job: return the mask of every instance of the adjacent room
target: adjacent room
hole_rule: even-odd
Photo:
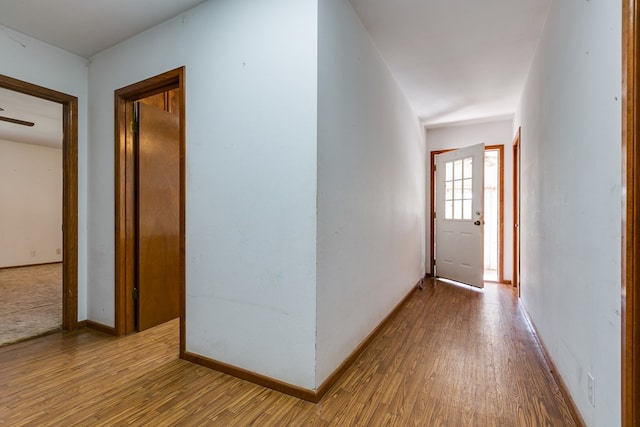
[[[0,346],[61,330],[62,324],[62,109],[59,104],[0,88],[0,198],[2,205],[0,212],[0,291]]]

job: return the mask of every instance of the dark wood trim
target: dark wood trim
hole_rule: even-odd
[[[265,376],[234,366],[198,355],[188,352],[184,352],[181,356],[182,359],[247,381],[310,402],[316,403],[320,400],[317,396],[317,393],[313,390],[300,387]]]
[[[638,0],[623,0],[622,49],[623,64],[622,113],[622,192],[623,196],[622,225],[622,288],[621,292],[622,316],[622,391],[622,427],[630,427],[640,425],[640,350],[640,189],[640,143],[637,135],[640,128],[640,118],[636,106],[639,98],[640,76],[638,67],[639,43],[640,32],[638,26],[640,11]]]
[[[512,229],[513,235],[512,239],[513,249],[513,267],[512,280],[513,286],[518,288],[518,292],[520,295],[520,219],[520,158],[521,128],[519,127],[512,145],[513,155],[513,175],[512,179],[513,205],[513,224]]]
[[[367,337],[354,350],[332,374],[320,385],[316,391],[317,398],[316,402],[319,402],[322,398],[344,373],[357,359],[388,323],[389,323],[406,304],[409,300],[420,287],[420,285],[423,279],[421,279],[396,306],[391,311]]]
[[[109,334],[107,335],[117,336],[117,333],[116,328],[108,326],[105,325],[100,323],[88,320],[85,322],[85,326],[90,329],[98,331],[102,333]]]
[[[531,319],[527,311],[522,304],[518,304],[523,315],[530,327],[533,333],[533,335],[541,350],[542,354],[557,385],[567,405],[576,424],[580,427],[587,427],[568,389],[553,360],[549,354],[543,342],[538,333],[538,331]]]
[[[185,351],[181,351],[181,358],[183,359],[224,373],[283,393],[300,399],[314,403],[318,403],[323,397],[345,372],[356,360],[381,331],[405,305],[408,301],[415,293],[423,279],[421,279],[379,324],[356,348],[330,376],[315,390],[303,388],[228,364],[214,360],[209,358]]]
[[[77,97],[5,76],[0,75],[0,87],[62,104],[63,142],[62,140],[63,194],[62,206],[63,210],[63,294],[63,330],[78,330],[78,310],[77,306],[78,282],[77,271],[78,253],[78,191],[77,187],[78,173],[78,157],[77,153],[78,137],[78,102]]]
[[[498,248],[498,283],[504,283],[504,181],[504,145],[486,145],[485,152],[491,150],[498,150],[500,166],[499,171],[499,222],[498,227],[499,231]],[[454,150],[455,149],[431,150],[430,159],[430,210],[429,214],[430,220],[430,270],[429,275],[433,277],[435,262],[435,173],[435,156],[441,154]]]
[[[485,151],[489,151],[498,150],[499,166],[498,176],[499,184],[498,195],[499,199],[498,214],[498,234],[499,232],[498,241],[498,283],[504,283],[504,206],[504,182],[505,184],[504,175],[504,145],[490,145],[485,147]]]
[[[115,320],[115,333],[120,336],[134,331],[133,300],[127,297],[133,291],[135,276],[135,213],[134,146],[131,132],[126,132],[126,127],[132,114],[132,105],[134,101],[172,89],[179,89],[180,107],[180,159],[181,163],[180,184],[181,191],[180,198],[180,299],[181,303],[180,324],[180,348],[181,358],[185,351],[185,154],[186,150],[185,93],[185,67],[181,67],[117,90],[114,94],[115,116]]]

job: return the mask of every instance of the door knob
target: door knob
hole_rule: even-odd
[[[481,225],[481,221],[480,220],[476,220],[474,223],[474,225],[479,226]]]

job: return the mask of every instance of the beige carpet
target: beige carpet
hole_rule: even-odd
[[[0,346],[20,341],[54,331],[61,330],[62,320],[62,263],[36,266],[0,269],[0,320]]]

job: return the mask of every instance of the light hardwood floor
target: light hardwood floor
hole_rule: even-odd
[[[575,424],[510,287],[490,283],[483,292],[430,280],[424,290],[415,292],[404,308],[399,312],[318,404],[308,403],[178,359],[178,322],[173,321],[144,332],[122,338],[111,337],[89,330],[47,336],[0,349],[0,425],[20,426],[25,425],[92,426],[96,425],[329,426],[571,426]]]

